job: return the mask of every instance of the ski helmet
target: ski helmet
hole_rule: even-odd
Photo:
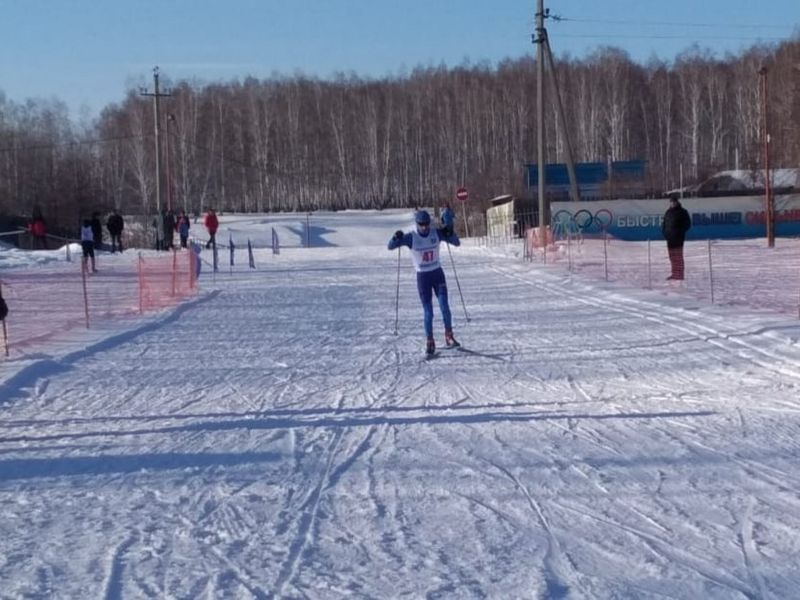
[[[415,221],[417,225],[427,225],[429,226],[431,222],[431,218],[429,213],[425,210],[420,210],[415,213]]]

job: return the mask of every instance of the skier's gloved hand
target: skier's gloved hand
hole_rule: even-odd
[[[394,235],[394,239],[399,242],[400,240],[401,242],[404,236],[403,232],[401,230],[397,230]]]

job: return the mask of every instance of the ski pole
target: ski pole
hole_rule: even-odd
[[[396,315],[395,324],[394,335],[398,334],[399,308],[399,300],[400,278],[400,269],[401,251],[401,247],[398,247],[398,256],[397,275],[396,298]]]
[[[468,315],[462,292],[457,274],[455,263],[453,257],[449,243],[447,243],[448,253],[449,253],[455,278],[460,296],[462,305],[465,315],[466,321],[470,323],[470,319]]]

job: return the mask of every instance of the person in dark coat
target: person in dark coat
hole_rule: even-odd
[[[155,230],[155,250],[164,250],[164,225],[166,214],[166,209],[162,209],[160,214],[157,213],[153,221],[153,226]]]
[[[100,250],[102,246],[103,231],[102,224],[100,220],[99,212],[94,212],[90,221],[93,238],[94,250]]]
[[[164,232],[164,250],[172,250],[174,246],[174,235],[176,227],[176,222],[175,215],[171,208],[164,213],[163,219],[164,218],[163,228]]]
[[[671,268],[671,275],[666,279],[671,280],[684,280],[684,263],[683,250],[686,234],[692,225],[689,213],[681,204],[677,198],[671,198],[669,207],[664,215],[662,223],[662,233],[666,241]]]
[[[121,254],[123,250],[121,241],[121,237],[124,226],[124,222],[122,217],[116,209],[112,209],[112,214],[108,217],[106,225],[107,229],[108,229],[111,241],[111,252],[113,253],[118,249]]]
[[[442,226],[448,233],[454,232],[455,213],[451,207],[449,202],[445,202],[444,207],[441,213],[440,218]]]

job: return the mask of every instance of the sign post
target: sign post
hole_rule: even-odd
[[[456,192],[456,198],[463,203],[463,214],[465,226],[465,233],[466,237],[469,237],[469,233],[467,219],[467,215],[466,202],[468,198],[468,190],[464,187],[459,187]]]

